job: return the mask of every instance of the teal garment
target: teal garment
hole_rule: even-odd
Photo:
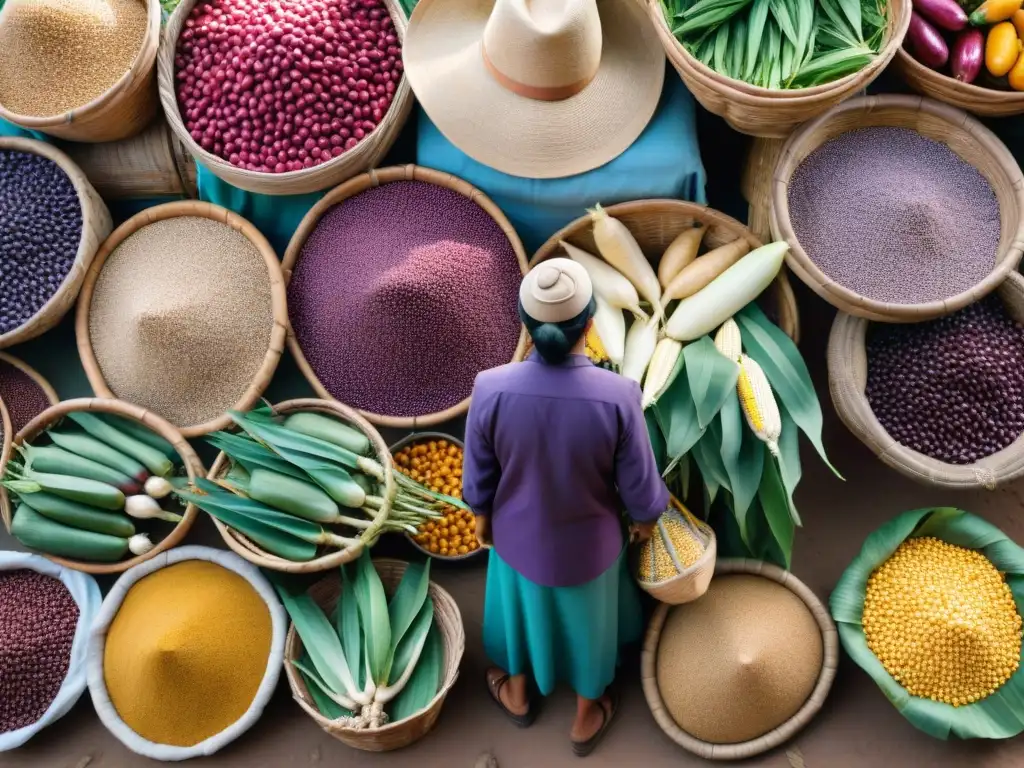
[[[41,132],[28,130],[0,118],[0,136],[5,137],[16,137],[36,139],[48,143],[52,143],[51,139]]]
[[[601,167],[585,173],[565,178],[537,180],[512,176],[490,168],[472,159],[449,142],[420,109],[417,142],[417,164],[452,174],[470,183],[490,197],[509,219],[522,240],[528,254],[532,254],[553,234],[597,203],[605,205],[640,199],[669,198],[705,203],[705,175],[697,140],[694,99],[671,67],[666,75],[662,98],[654,117],[640,136],[623,154]]]
[[[486,585],[483,633],[485,651],[493,663],[510,674],[532,674],[540,694],[549,696],[558,682],[567,683],[579,695],[589,699],[598,699],[614,679],[623,646],[639,641],[643,630],[642,607],[638,590],[630,575],[625,549],[616,562],[604,573],[584,584],[568,587],[546,587],[531,581],[514,570],[492,548],[489,557]]]

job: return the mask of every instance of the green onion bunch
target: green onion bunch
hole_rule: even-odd
[[[721,75],[757,86],[776,90],[805,88],[834,81],[861,70],[878,55],[883,40],[888,10],[885,0],[661,0],[666,20],[673,34],[695,58]]]

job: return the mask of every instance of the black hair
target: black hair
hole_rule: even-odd
[[[550,364],[559,364],[567,358],[585,331],[587,324],[596,311],[596,302],[592,297],[587,307],[576,316],[568,320],[555,323],[541,322],[529,316],[520,301],[518,307],[519,315],[531,337],[535,348],[544,361]]]

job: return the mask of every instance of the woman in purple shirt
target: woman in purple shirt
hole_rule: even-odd
[[[484,647],[495,666],[486,672],[489,694],[517,725],[531,725],[539,705],[534,692],[547,696],[559,680],[572,686],[579,700],[570,739],[577,755],[589,755],[611,723],[619,706],[612,684],[622,645],[638,640],[642,631],[641,605],[625,557],[625,511],[638,538],[645,538],[668,503],[668,492],[658,472],[640,404],[641,390],[635,382],[594,366],[582,352],[595,307],[592,284],[584,268],[569,259],[551,259],[534,268],[522,282],[519,309],[535,348],[526,361],[483,372],[476,379],[466,430],[463,495],[476,514],[478,539],[493,546],[488,567],[484,622]]]

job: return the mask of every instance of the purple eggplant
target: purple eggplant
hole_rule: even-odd
[[[912,12],[910,24],[906,38],[906,43],[916,59],[930,68],[938,70],[945,65],[949,57],[949,50],[941,34],[921,16],[916,12]]]
[[[951,64],[951,71],[954,78],[966,83],[972,83],[978,76],[982,68],[984,60],[984,36],[981,30],[971,28],[960,32],[953,44]]]
[[[948,31],[960,31],[968,25],[968,15],[955,0],[913,0],[913,9],[925,19],[935,26]]]

